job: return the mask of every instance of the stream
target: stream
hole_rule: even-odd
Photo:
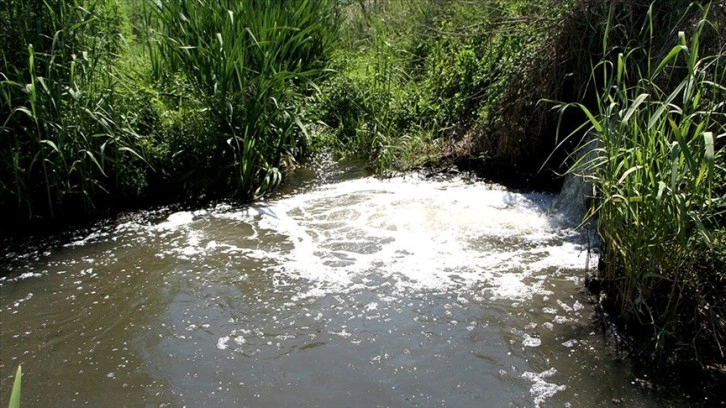
[[[608,407],[616,405],[631,407],[688,406],[684,401],[662,401],[646,378],[638,378],[592,319],[594,307],[582,290],[585,271],[597,262],[588,255],[587,236],[574,228],[579,220],[561,205],[576,199],[540,193],[522,193],[463,177],[435,180],[417,174],[385,179],[367,178],[358,168],[330,164],[321,171],[303,169],[295,186],[269,200],[250,205],[219,203],[195,210],[164,213],[157,217],[124,216],[112,226],[84,231],[75,239],[54,251],[19,253],[0,272],[0,403],[6,404],[17,364],[23,364],[22,407]]]

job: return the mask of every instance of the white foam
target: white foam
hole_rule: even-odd
[[[566,390],[567,386],[547,382],[545,379],[554,375],[558,372],[555,368],[551,368],[540,373],[526,372],[522,373],[522,378],[533,382],[533,383],[530,389],[530,394],[535,398],[533,400],[535,407],[539,408],[544,403],[546,399],[554,396],[557,392]]]
[[[230,337],[228,336],[224,336],[220,338],[219,338],[217,342],[217,348],[220,350],[224,350],[228,348],[228,343],[230,339]]]
[[[168,216],[167,220],[156,225],[154,229],[161,230],[173,230],[185,225],[192,223],[194,219],[194,214],[189,211],[181,211],[172,214]]]
[[[523,347],[538,347],[542,344],[542,340],[538,337],[533,337],[526,334],[525,333],[524,338],[524,339],[522,343]]]
[[[574,339],[572,339],[562,343],[563,346],[567,348],[571,348],[578,344],[578,341]]]
[[[326,185],[310,192],[237,210],[228,205],[219,205],[209,210],[175,212],[159,224],[146,227],[149,234],[159,236],[164,243],[157,256],[199,261],[222,254],[232,259],[237,255],[269,262],[276,284],[287,285],[297,280],[306,280],[297,298],[324,296],[330,293],[351,291],[359,281],[383,280],[397,291],[420,290],[444,291],[470,289],[494,299],[526,300],[535,295],[547,296],[552,293],[544,285],[546,276],[559,269],[583,269],[588,259],[576,232],[561,226],[561,215],[551,213],[552,196],[541,194],[520,194],[482,183],[472,183],[459,180],[436,182],[407,178],[380,179],[366,178]],[[204,229],[210,223],[193,223],[198,218],[227,219],[246,223],[252,228],[242,237],[215,234]],[[238,239],[255,242],[259,234],[276,235],[282,239],[265,237],[265,242],[277,241],[285,244],[261,247],[249,247]]]
[[[38,278],[44,276],[48,272],[25,272],[13,278],[4,277],[0,278],[0,288],[7,282],[8,283],[13,282],[17,282],[32,278]]]
[[[91,242],[108,236],[109,233],[102,231],[94,231],[89,234],[83,238],[75,240],[71,242],[64,245],[64,247],[71,247],[82,246],[87,244]]]
[[[525,299],[537,294],[548,294],[537,275],[547,268],[581,268],[585,266],[582,245],[573,242],[574,233],[558,226],[548,211],[553,197],[540,194],[520,194],[492,188],[485,184],[470,184],[460,181],[434,183],[400,178],[385,181],[369,178],[329,185],[315,191],[235,212],[225,208],[211,212],[214,217],[243,220],[286,237],[293,247],[290,252],[267,253],[267,257],[278,260],[280,266],[275,272],[288,278],[308,280],[313,286],[306,294],[313,296],[349,289],[354,280],[376,274],[394,279],[397,290],[416,289],[443,290],[465,287],[483,287],[494,298]]]

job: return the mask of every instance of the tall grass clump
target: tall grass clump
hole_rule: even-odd
[[[136,149],[138,136],[129,125],[132,115],[122,110],[117,90],[119,83],[114,64],[121,46],[120,21],[117,2],[109,0],[71,0],[67,1],[7,0],[0,9],[0,48],[4,49],[0,65],[0,207],[8,216],[3,220],[9,222],[84,216],[95,212],[95,207],[119,192],[134,188],[124,174],[144,161]]]
[[[170,0],[158,3],[149,2],[153,12],[148,25],[154,30],[149,47],[153,75],[158,83],[165,83],[174,75],[181,75],[183,81],[190,85],[190,97],[199,102],[210,115],[213,125],[209,131],[213,136],[211,153],[220,173],[216,177],[226,180],[243,197],[253,197],[273,188],[281,179],[281,165],[301,155],[308,144],[304,104],[317,92],[315,82],[324,74],[337,38],[337,18],[335,2],[327,0],[296,0],[283,2],[271,0],[224,0],[212,2],[196,0]]]
[[[578,102],[594,109],[598,98],[594,91],[604,87],[599,77],[591,81],[592,60],[611,59],[624,49],[649,48],[654,58],[672,47],[676,31],[692,29],[693,8],[689,8],[690,0],[677,0],[665,2],[653,2],[649,0],[578,0],[559,3],[560,7],[547,7],[530,16],[529,21],[538,28],[536,41],[531,43],[517,63],[511,66],[497,103],[494,107],[494,121],[491,126],[475,129],[474,141],[479,145],[478,149],[489,153],[491,166],[487,166],[487,170],[512,174],[523,180],[559,180],[558,175],[568,170],[567,154],[572,152],[579,140],[571,138],[549,158],[549,154],[555,148],[557,131],[568,134],[588,118],[580,111],[572,109],[560,117],[545,100]],[[631,53],[629,63],[631,67],[647,66],[646,53]],[[716,30],[708,30],[704,34],[707,43],[715,42],[716,37],[724,37]],[[602,39],[607,35],[608,47],[603,50]],[[648,30],[658,34],[648,40]],[[718,14],[714,6],[712,15]]]
[[[603,59],[592,67],[592,83],[597,84],[595,109],[577,104],[588,120],[583,127],[594,137],[581,148],[592,152],[572,168],[591,178],[597,190],[596,205],[589,216],[596,217],[603,244],[601,276],[608,299],[625,325],[645,344],[643,356],[656,361],[669,363],[696,361],[704,363],[723,362],[726,342],[726,277],[722,270],[726,247],[723,237],[726,197],[722,186],[717,184],[726,174],[723,145],[726,137],[726,61],[722,50],[704,54],[702,41],[708,30],[718,30],[718,25],[709,21],[707,5],[688,31],[675,32],[672,47],[659,50],[652,46],[660,33],[652,31],[652,24],[644,26],[645,41],[626,47],[612,56],[608,36],[620,28],[608,24],[603,41]],[[647,12],[651,23],[655,2]]]

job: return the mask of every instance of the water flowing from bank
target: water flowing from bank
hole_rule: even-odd
[[[112,227],[92,230],[60,249],[14,261],[0,289],[2,392],[6,396],[16,364],[24,364],[23,406],[147,406],[356,407],[609,406],[615,401],[631,406],[658,406],[660,402],[647,392],[648,378],[637,378],[617,356],[590,320],[593,308],[581,290],[585,271],[592,263],[585,233],[572,229],[577,221],[557,208],[555,195],[512,192],[495,185],[460,178],[434,181],[417,174],[389,179],[357,178],[339,170],[338,176],[301,182],[302,190],[251,206],[224,204],[166,214],[158,220],[128,216]]]

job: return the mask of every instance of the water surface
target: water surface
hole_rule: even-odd
[[[302,191],[252,206],[220,204],[197,210],[171,213],[156,221],[128,217],[111,228],[91,231],[60,249],[12,263],[0,289],[0,356],[2,401],[6,401],[16,365],[23,363],[23,407],[69,406],[190,407],[489,407],[602,406],[655,407],[664,405],[648,392],[648,379],[634,377],[627,364],[619,360],[591,320],[593,307],[581,290],[585,268],[592,265],[583,234],[572,229],[573,219],[559,211],[553,195],[515,193],[493,185],[461,179],[434,182],[418,175],[385,180],[343,177],[334,183],[308,183]]]

